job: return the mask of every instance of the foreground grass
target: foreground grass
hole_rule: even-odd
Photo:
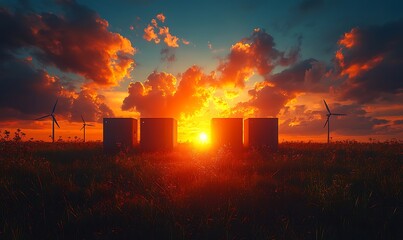
[[[330,145],[309,143],[283,143],[276,154],[255,150],[233,152],[224,148],[212,151],[200,151],[183,146],[170,153],[120,153],[114,156],[104,156],[100,143],[62,143],[52,144],[31,142],[19,143],[10,141],[0,143],[0,239],[126,239],[130,238],[145,239],[402,239],[403,233],[402,227],[403,186],[402,143],[338,143]]]

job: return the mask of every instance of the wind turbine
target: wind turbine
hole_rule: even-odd
[[[327,143],[330,143],[330,118],[332,115],[337,116],[344,116],[347,114],[336,113],[332,113],[329,108],[325,100],[323,100],[325,105],[328,112],[326,115],[327,117],[327,119],[324,125],[324,127],[328,126]]]
[[[84,130],[83,134],[84,134],[83,142],[84,141],[85,143],[85,135],[86,131],[85,133],[86,129],[86,126],[93,126],[95,125],[88,124],[86,123],[82,115],[81,116],[83,123],[83,125],[81,129],[79,130]]]
[[[56,106],[58,102],[58,98],[55,103],[51,113],[42,117],[36,119],[34,120],[39,120],[49,117],[53,118],[52,119],[52,142],[54,142],[54,136],[55,138],[54,131],[54,125],[56,122],[57,127],[60,128],[59,124],[58,124],[54,114]]]

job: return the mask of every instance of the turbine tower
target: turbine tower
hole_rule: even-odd
[[[54,129],[54,125],[56,122],[57,127],[60,128],[59,124],[58,124],[54,114],[55,113],[55,109],[58,102],[58,98],[55,103],[51,113],[42,117],[36,119],[34,120],[39,120],[49,117],[53,118],[52,119],[52,142],[54,142],[54,136],[55,138]]]
[[[330,143],[330,118],[332,115],[337,116],[344,116],[347,114],[336,113],[332,113],[329,108],[325,100],[323,100],[325,105],[328,112],[326,115],[327,117],[327,119],[324,125],[324,127],[328,126],[327,143]]]
[[[86,126],[93,126],[95,125],[88,124],[86,123],[82,115],[81,116],[83,123],[83,125],[81,129],[79,130],[84,130],[83,134],[84,134],[83,142],[85,142],[86,128]]]

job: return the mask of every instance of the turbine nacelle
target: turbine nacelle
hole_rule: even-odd
[[[327,118],[325,123],[323,127],[326,127],[327,124],[328,128],[328,144],[330,141],[330,117],[333,116],[344,116],[347,114],[339,113],[332,113],[325,100],[323,100],[328,113],[326,114]]]
[[[58,99],[57,99],[52,109],[52,112],[49,114],[36,119],[34,120],[39,120],[50,117],[52,118],[52,142],[54,142],[54,124],[56,124],[59,129],[60,127],[56,119],[54,114],[55,112],[56,106],[58,102]]]
[[[83,140],[85,143],[85,130],[86,126],[93,126],[95,125],[88,124],[86,123],[82,115],[81,114],[81,118],[83,123],[81,130],[80,128],[80,132],[82,130],[84,130],[84,136]]]

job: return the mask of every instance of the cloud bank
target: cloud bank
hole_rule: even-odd
[[[14,11],[6,8],[0,8],[0,31],[7,34],[2,35],[0,42],[0,106],[3,119],[13,118],[32,119],[33,115],[48,113],[55,100],[59,97],[58,113],[68,119],[74,121],[79,121],[79,113],[88,112],[88,121],[97,121],[103,116],[112,116],[114,112],[106,105],[102,96],[96,93],[95,89],[118,85],[122,79],[126,77],[133,68],[135,63],[133,57],[136,51],[127,38],[108,30],[108,22],[100,17],[97,13],[90,9],[73,1],[60,1],[57,6],[62,9],[62,14],[48,13],[50,12],[36,13],[29,9],[18,9]],[[61,73],[72,73],[83,77],[85,81],[80,90],[76,90],[80,82],[70,77],[68,80],[37,66],[55,67]]]

